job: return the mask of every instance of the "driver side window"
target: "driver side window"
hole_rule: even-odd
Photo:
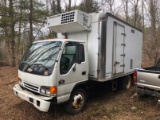
[[[75,62],[76,60],[76,50],[77,44],[76,43],[72,43],[70,42],[66,44],[63,51],[61,58],[60,65],[60,73],[62,74],[66,74],[70,69]]]

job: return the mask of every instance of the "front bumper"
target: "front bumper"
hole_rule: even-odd
[[[41,111],[46,112],[48,112],[51,106],[51,104],[53,104],[53,99],[55,98],[40,96],[41,95],[36,95],[29,91],[25,90],[22,89],[19,85],[20,84],[16,84],[13,88],[14,94],[18,96],[22,99],[34,105],[35,107]],[[56,103],[56,102],[54,103],[55,105]]]

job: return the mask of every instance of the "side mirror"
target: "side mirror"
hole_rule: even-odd
[[[80,63],[84,61],[84,46],[82,44],[78,44],[77,46],[76,53],[76,62],[80,64]]]

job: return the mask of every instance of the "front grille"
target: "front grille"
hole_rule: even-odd
[[[39,87],[29,84],[24,82],[24,83],[23,87],[34,92],[38,92],[39,88]]]

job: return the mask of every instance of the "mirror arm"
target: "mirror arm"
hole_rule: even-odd
[[[74,71],[72,72],[76,71],[76,63],[75,63],[72,70]]]

